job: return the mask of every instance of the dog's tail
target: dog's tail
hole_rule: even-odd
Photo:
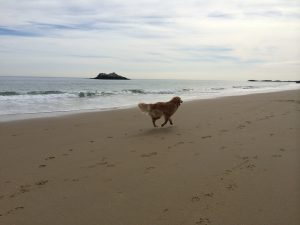
[[[150,111],[150,105],[148,104],[143,103],[139,103],[138,106],[142,112],[147,113]]]

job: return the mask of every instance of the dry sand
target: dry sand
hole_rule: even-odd
[[[150,118],[139,112],[138,108],[105,112],[87,113],[63,117],[0,123],[0,225],[7,225],[193,225],[300,225],[300,91],[291,91],[185,102],[173,117],[175,125],[162,128],[153,128]]]

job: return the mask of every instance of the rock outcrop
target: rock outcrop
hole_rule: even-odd
[[[300,79],[299,81],[295,81],[287,80],[289,81],[275,80],[247,80],[250,82],[289,82],[300,83]]]
[[[93,78],[94,79],[98,79],[113,80],[129,80],[129,79],[123,76],[121,76],[117,74],[114,72],[112,73],[107,73],[109,74],[103,73],[99,73],[97,77]]]

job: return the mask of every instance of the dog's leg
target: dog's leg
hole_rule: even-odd
[[[169,117],[167,116],[165,116],[165,122],[160,126],[162,127],[169,121]]]
[[[156,127],[158,126],[156,125],[155,122],[158,118],[153,118],[152,116],[152,122],[155,128]]]
[[[170,119],[169,117],[169,121],[172,126],[173,124],[171,117]]]

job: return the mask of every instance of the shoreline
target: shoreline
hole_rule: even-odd
[[[104,224],[109,225],[155,224],[160,225],[191,225],[200,224],[223,225],[242,224],[246,225],[261,224],[283,225],[299,225],[300,219],[299,137],[300,131],[300,90],[289,91],[201,100],[183,103],[173,117],[174,125],[161,128],[153,128],[150,117],[141,113],[137,108],[102,112],[85,113],[61,117],[44,118],[0,123],[0,141],[1,145],[0,158],[0,224],[29,225],[35,224],[52,225],[68,224],[79,225],[85,224],[94,225]]]
[[[18,121],[35,119],[62,117],[80,114],[89,113],[96,113],[110,111],[129,109],[131,109],[135,108],[138,103],[135,105],[131,105],[116,107],[97,109],[76,110],[66,111],[41,112],[33,113],[18,114],[0,115],[0,124],[3,123]],[[270,90],[266,91],[257,90],[256,92],[246,93],[235,93],[237,94],[230,93],[229,95],[217,96],[212,96],[205,98],[201,97],[203,98],[196,97],[188,99],[184,99],[185,102],[199,101],[204,100],[217,99],[231,97],[245,96],[250,95],[263,94],[274,93],[279,92],[294,91],[300,90],[300,87],[293,87],[295,88],[284,90]]]

